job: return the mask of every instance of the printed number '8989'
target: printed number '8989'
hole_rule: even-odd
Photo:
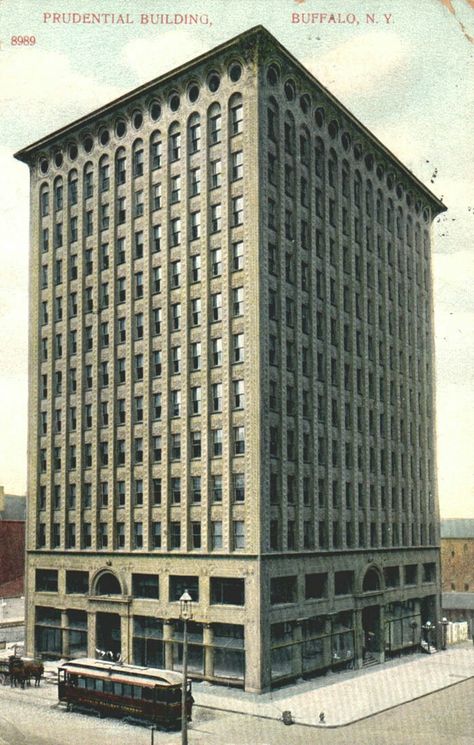
[[[11,36],[11,45],[16,46],[16,45],[21,46],[32,46],[36,44],[36,36],[26,36]]]

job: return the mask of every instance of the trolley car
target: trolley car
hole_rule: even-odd
[[[181,704],[183,677],[179,672],[130,665],[109,663],[88,658],[83,658],[69,661],[58,668],[58,696],[60,702],[66,702],[68,711],[75,707],[96,711],[101,716],[125,717],[144,720],[164,729],[179,729],[181,725]],[[186,706],[187,720],[191,720],[193,700],[191,690],[191,681],[187,683]]]

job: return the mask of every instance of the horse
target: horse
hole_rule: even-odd
[[[31,678],[33,678],[35,682],[35,687],[39,687],[40,685],[41,678],[44,672],[44,666],[42,662],[37,660],[33,660],[29,661],[24,661],[23,666],[23,670],[29,686]]]
[[[9,659],[9,671],[11,684],[11,688],[19,684],[24,690],[25,683],[29,686],[32,677],[35,681],[35,687],[39,687],[40,685],[41,678],[44,672],[44,666],[42,662],[37,660],[23,660],[22,658],[12,655]]]
[[[24,665],[23,660],[15,655],[10,655],[8,662],[8,668],[10,679],[10,684],[12,688],[17,686],[19,684],[23,690],[25,686],[26,677],[24,671]]]

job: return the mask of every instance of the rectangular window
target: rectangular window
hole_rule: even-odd
[[[236,550],[245,548],[245,522],[240,520],[234,520],[233,523],[233,545]]]
[[[132,574],[132,596],[138,598],[159,599],[159,579],[158,575],[148,574]]]
[[[275,577],[270,579],[270,601],[271,605],[296,602],[297,598],[297,576],[285,576],[283,577]]]
[[[216,550],[222,549],[223,542],[222,537],[222,521],[211,521],[211,549],[218,549]]]
[[[221,577],[210,577],[210,586],[211,604],[225,604],[245,606],[245,580],[241,578]]]

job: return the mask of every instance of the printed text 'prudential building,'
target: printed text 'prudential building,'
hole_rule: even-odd
[[[192,675],[261,691],[281,680],[377,661],[418,644],[426,621],[437,622],[439,605],[439,532],[435,475],[430,223],[444,206],[263,28],[258,26],[16,153],[31,170],[31,254],[29,492],[27,653],[53,657],[95,655],[95,649],[110,650],[135,663],[181,669],[182,637],[178,599],[186,587],[194,600],[190,653]]]

